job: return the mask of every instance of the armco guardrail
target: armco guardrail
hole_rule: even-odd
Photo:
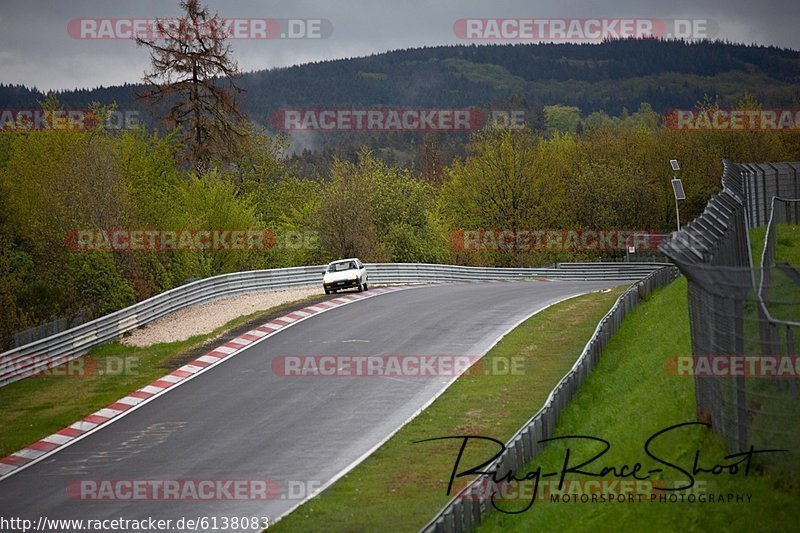
[[[673,281],[678,275],[678,270],[673,266],[667,266],[652,272],[621,295],[612,308],[600,322],[574,365],[551,392],[543,406],[506,444],[506,450],[491,465],[486,465],[483,471],[496,472],[496,478],[502,480],[508,472],[523,472],[526,464],[543,450],[542,440],[552,436],[559,417],[575,393],[599,360],[601,353],[611,337],[619,328],[625,316],[641,299],[652,291]],[[460,491],[421,531],[427,532],[444,533],[466,532],[472,530],[491,509],[492,492],[501,490],[492,479],[478,477]]]
[[[369,276],[372,283],[410,283],[456,281],[504,280],[539,278],[581,280],[617,280],[624,281],[640,279],[656,269],[669,263],[598,263],[560,263],[548,268],[495,268],[429,264],[367,264]]]
[[[152,321],[183,308],[234,295],[297,286],[320,285],[324,266],[319,265],[226,274],[196,281],[170,290],[128,307],[71,329],[0,354],[0,387],[81,356],[93,346],[111,340]],[[370,282],[374,284],[420,283],[433,282],[528,279],[535,278],[586,280],[634,281],[664,265],[656,263],[575,263],[556,265],[550,268],[494,268],[428,264],[367,264]]]
[[[104,316],[71,329],[0,354],[0,387],[58,365],[81,356],[93,346],[117,338],[123,334],[171,313],[190,306],[234,295],[295,286],[305,286],[321,281],[323,265],[234,273],[212,277],[186,284],[157,295],[126,308]]]

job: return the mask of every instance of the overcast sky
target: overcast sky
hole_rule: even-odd
[[[707,20],[720,38],[738,42],[768,44],[800,50],[800,38],[797,0],[674,0],[613,1],[533,0],[327,0],[206,0],[211,12],[227,18],[324,19],[333,27],[332,35],[323,39],[272,39],[236,40],[231,42],[241,70],[250,71],[320,60],[367,55],[400,48],[471,42],[459,38],[454,32],[454,21],[464,18],[567,19],[624,18]],[[150,60],[147,52],[129,40],[89,40],[72,38],[68,30],[69,21],[76,19],[142,19],[179,16],[178,0],[0,0],[0,82],[35,86],[42,90],[115,85],[127,82],[139,82]]]

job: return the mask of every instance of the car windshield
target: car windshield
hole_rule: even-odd
[[[339,272],[356,268],[355,263],[353,262],[341,262],[339,263],[333,263],[329,265],[328,270],[330,272]]]

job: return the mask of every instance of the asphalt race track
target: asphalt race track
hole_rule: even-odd
[[[280,332],[134,410],[100,430],[0,482],[0,515],[7,517],[109,519],[228,517],[279,517],[362,458],[440,392],[452,377],[314,377],[280,376],[273,372],[271,361],[280,355],[482,355],[507,331],[531,313],[566,297],[612,286],[615,282],[575,282],[559,281],[444,284],[403,290],[366,299],[316,315]],[[83,480],[269,480],[268,499],[163,500],[85,500],[66,490]]]

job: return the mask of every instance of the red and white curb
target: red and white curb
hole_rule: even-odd
[[[351,293],[307,307],[272,320],[231,340],[189,363],[139,389],[125,397],[69,426],[58,431],[0,460],[0,480],[12,475],[98,430],[173,388],[208,370],[256,343],[264,340],[282,330],[317,314],[360,300],[421,285],[372,288],[367,293]]]

